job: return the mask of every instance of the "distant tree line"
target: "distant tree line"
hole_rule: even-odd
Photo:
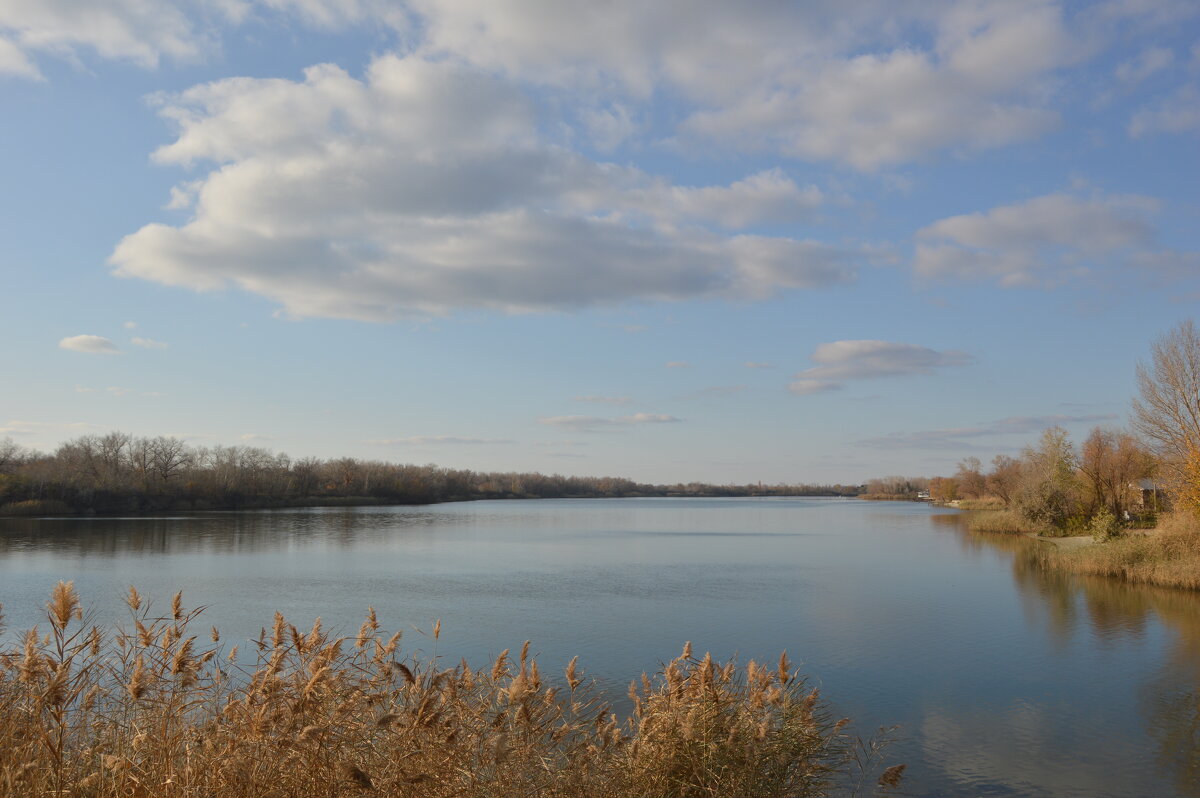
[[[193,447],[174,437],[137,437],[119,431],[101,435],[86,435],[60,445],[52,455],[23,449],[9,439],[0,440],[0,514],[107,513],[248,508],[332,504],[419,504],[480,499],[527,498],[582,498],[647,496],[853,496],[863,492],[863,486],[829,485],[712,485],[703,483],[649,485],[618,477],[580,477],[517,472],[493,473],[426,465],[399,464],[345,457],[333,459],[300,458],[249,446]]]

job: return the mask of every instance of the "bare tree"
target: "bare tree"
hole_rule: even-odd
[[[190,453],[182,440],[171,437],[159,436],[149,442],[152,469],[164,483],[177,474],[190,463]]]
[[[1137,375],[1140,397],[1133,402],[1134,428],[1156,448],[1170,467],[1177,469],[1200,449],[1200,336],[1191,320],[1187,320],[1157,340],[1153,346],[1151,365],[1138,364]]]
[[[1093,430],[1081,447],[1080,469],[1091,489],[1093,505],[1105,507],[1118,519],[1122,516],[1129,500],[1131,483],[1149,476],[1153,470],[1153,458],[1133,436],[1126,432],[1117,430],[1108,430],[1097,427]]]
[[[1019,489],[1022,478],[1022,466],[1020,461],[1009,456],[1000,454],[994,457],[992,461],[993,470],[986,477],[987,491],[993,495],[999,497],[1006,505],[1010,504]]]
[[[6,438],[0,441],[0,473],[4,473],[21,464],[25,458],[23,450],[10,438]]]

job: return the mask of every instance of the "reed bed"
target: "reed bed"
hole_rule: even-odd
[[[254,665],[241,666],[236,646],[226,651],[216,629],[198,634],[200,610],[186,610],[178,593],[167,612],[159,614],[131,587],[128,599],[130,626],[106,632],[90,622],[71,583],[58,583],[47,605],[47,627],[28,630],[19,644],[0,651],[0,796],[219,798],[305,798],[327,796],[493,797],[526,796],[572,797],[815,796],[860,788],[878,767],[877,748],[854,737],[782,657],[777,665],[718,663],[709,655],[697,659],[688,645],[679,657],[629,687],[633,711],[622,721],[602,702],[573,659],[560,678],[546,678],[524,644],[517,656],[505,651],[486,669],[403,656],[400,635],[383,632],[372,609],[356,635],[335,636],[317,621],[304,632],[280,616],[252,643]],[[893,766],[871,785],[896,786],[903,766]]]
[[[970,512],[967,521],[967,526],[970,531],[997,534],[1022,534],[1036,530],[1017,513],[1011,510],[979,510]]]
[[[1049,565],[1079,574],[1120,578],[1130,582],[1188,589],[1200,589],[1200,520],[1181,511],[1163,518],[1158,528],[1149,534],[1122,536],[1102,543],[1071,549],[1044,552]]]

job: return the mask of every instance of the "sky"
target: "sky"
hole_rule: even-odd
[[[45,452],[76,436],[110,431],[180,436],[193,446],[250,445],[301,456],[342,456],[488,470],[624,476],[646,481],[858,483],[874,476],[950,474],[960,458],[1013,454],[1055,423],[1081,440],[1093,426],[1125,426],[1137,368],[1156,338],[1194,314],[1200,290],[1200,5],[1191,0],[883,0],[595,2],[591,0],[0,0],[0,437]]]

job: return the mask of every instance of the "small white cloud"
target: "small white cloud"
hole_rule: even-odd
[[[845,386],[842,383],[830,381],[807,379],[800,379],[789,383],[788,390],[793,393],[799,395],[810,395],[839,390]]]
[[[967,353],[954,350],[941,351],[906,343],[875,340],[843,340],[819,345],[810,357],[817,365],[795,374],[795,381],[789,384],[789,391],[799,395],[808,395],[842,389],[846,380],[933,374],[937,369],[967,365],[974,360]]]
[[[91,393],[95,393],[96,389],[91,388],[78,385],[76,385],[74,389],[76,393],[85,393],[83,394]]]
[[[240,439],[244,441],[262,441],[264,442],[273,440],[271,437],[257,433],[248,433],[240,435]]]
[[[57,344],[61,348],[73,351],[94,354],[117,354],[120,350],[110,339],[100,336],[83,334],[64,338]]]
[[[1132,137],[1137,138],[1153,133],[1179,134],[1200,130],[1200,91],[1194,86],[1185,86],[1158,104],[1144,109],[1136,113],[1130,122],[1129,133]]]
[[[1170,48],[1153,46],[1144,50],[1137,56],[1121,63],[1115,70],[1115,76],[1121,83],[1132,86],[1142,82],[1152,75],[1169,67],[1174,61],[1174,52]]]
[[[137,346],[148,349],[164,349],[168,348],[168,344],[157,340],[141,337],[133,337],[130,342]]]
[[[670,361],[665,364],[666,368],[670,369],[674,369],[687,368],[691,366],[691,363],[687,361]]]
[[[131,392],[131,389],[129,389],[117,386],[109,386],[104,390],[108,393],[114,396],[121,397]]]
[[[632,403],[632,398],[627,396],[582,395],[574,397],[574,401],[580,402],[619,405],[626,405]]]
[[[134,321],[127,321],[123,323],[123,328],[130,330],[137,329],[138,323]]]

